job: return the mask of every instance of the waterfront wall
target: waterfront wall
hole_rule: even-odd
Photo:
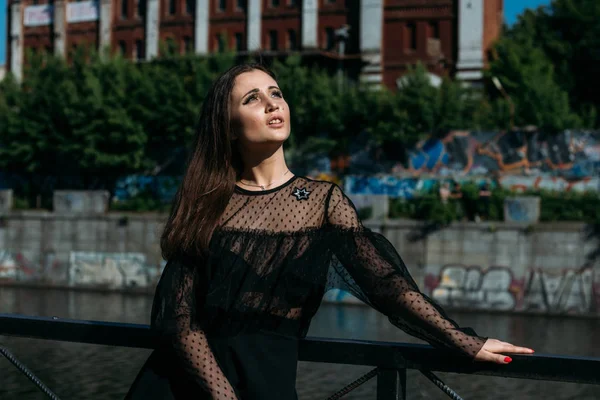
[[[152,213],[146,214],[104,213],[55,213],[43,211],[14,211],[0,217],[0,279],[6,283],[18,282],[25,283],[43,283],[61,286],[135,290],[154,287],[164,265],[160,252],[159,245],[161,230],[167,216]]]
[[[586,226],[578,223],[543,223],[532,225],[513,223],[457,223],[443,229],[436,229],[414,221],[394,220],[390,221],[365,221],[366,225],[386,236],[402,256],[422,290],[448,308],[507,311],[528,311],[555,314],[569,313],[600,316],[600,261],[592,257],[600,247],[597,236],[586,239]],[[0,284],[41,284],[79,288],[99,288],[113,290],[152,291],[164,266],[159,247],[160,233],[167,215],[161,214],[102,213],[94,214],[65,214],[40,211],[20,211],[0,216]],[[326,301],[359,302],[347,293],[332,291],[326,295]]]

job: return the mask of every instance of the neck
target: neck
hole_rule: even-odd
[[[279,148],[270,154],[262,154],[255,152],[242,152],[242,158],[244,169],[238,180],[257,185],[267,185],[277,181],[283,181],[284,178],[289,179],[293,174],[289,171],[284,157],[283,146],[279,146]]]

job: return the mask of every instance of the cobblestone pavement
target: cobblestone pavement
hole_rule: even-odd
[[[144,350],[7,337],[0,337],[0,344],[6,346],[41,379],[64,400],[77,399],[122,399],[150,351]],[[480,334],[532,347],[540,353],[600,356],[597,333],[600,329],[600,321],[592,320],[454,313],[453,317],[462,325],[475,327]],[[55,293],[26,292],[12,293],[0,288],[0,309],[4,312],[49,316],[56,315],[67,318],[145,323],[150,302],[148,297],[80,293],[68,295]],[[467,400],[480,399],[570,399],[585,400],[600,399],[600,386],[449,374],[438,374],[441,379]],[[365,307],[344,307],[324,305],[315,318],[309,336],[391,341],[419,342],[394,327],[381,315]],[[300,400],[323,400],[347,384],[369,371],[371,367],[299,362],[297,388]],[[0,358],[0,400],[41,400],[46,398],[31,382],[4,358]],[[417,371],[409,371],[407,377],[408,399],[445,399],[449,398]],[[346,396],[348,400],[375,399],[376,382],[374,378]]]

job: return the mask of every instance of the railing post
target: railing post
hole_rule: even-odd
[[[406,369],[401,369],[397,370],[391,369],[384,369],[380,368],[378,371],[377,380],[377,400],[406,400]]]

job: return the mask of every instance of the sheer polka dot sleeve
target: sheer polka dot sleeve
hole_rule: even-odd
[[[362,300],[387,316],[393,324],[410,334],[424,340],[437,347],[444,348],[474,359],[487,339],[479,336],[470,328],[461,328],[451,320],[441,307],[420,291],[401,258],[391,243],[382,235],[363,226],[351,201],[337,185],[332,185],[326,205],[327,224],[330,232],[330,247],[334,255],[329,279],[330,285],[349,291]]]
[[[195,297],[202,293],[202,286],[198,284],[200,280],[197,274],[197,269],[179,262],[170,261],[166,266],[157,289],[152,314],[152,327],[161,333],[166,344],[171,347],[181,366],[200,387],[211,394],[211,398],[217,400],[238,400],[236,393],[221,369],[210,347],[205,333],[195,321],[196,317],[196,305],[199,300]]]

